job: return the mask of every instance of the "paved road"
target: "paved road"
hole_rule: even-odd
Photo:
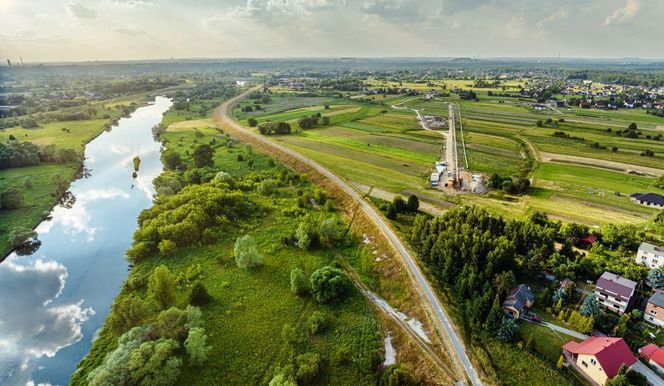
[[[657,375],[654,371],[641,362],[637,360],[637,361],[632,367],[633,370],[645,376],[650,385],[659,386],[664,386],[664,380]]]
[[[360,204],[375,224],[387,237],[397,250],[406,263],[409,271],[434,313],[437,320],[436,326],[442,326],[451,343],[452,347],[463,367],[463,370],[472,384],[476,386],[482,385],[481,381],[466,352],[465,347],[429,283],[413,258],[390,227],[384,222],[382,218],[350,185],[322,166],[298,153],[244,127],[235,121],[232,116],[232,108],[240,101],[257,88],[253,88],[244,93],[226,101],[215,112],[214,118],[220,120],[223,125],[241,131],[246,135],[257,141],[269,146],[300,161],[325,176]]]
[[[534,322],[527,319],[521,319],[527,322],[538,324],[549,328],[555,331],[557,331],[576,338],[581,340],[585,340],[590,336],[583,334],[576,331],[568,329],[558,325],[546,322]]]

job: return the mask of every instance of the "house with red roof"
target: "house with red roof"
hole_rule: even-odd
[[[612,378],[617,375],[621,366],[631,367],[637,360],[630,350],[624,339],[615,337],[601,337],[593,336],[580,343],[571,341],[562,346],[563,354],[569,363],[574,367],[591,382],[597,385],[603,385],[607,380]]]
[[[664,374],[664,350],[652,343],[638,349],[640,357],[644,359],[661,374]]]

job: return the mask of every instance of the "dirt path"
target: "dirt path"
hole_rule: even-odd
[[[664,175],[664,169],[660,169],[656,168],[606,160],[577,156],[553,153],[541,152],[539,154],[540,161],[545,162],[556,162],[577,164],[580,165],[625,172],[635,171],[644,174],[655,176]]]

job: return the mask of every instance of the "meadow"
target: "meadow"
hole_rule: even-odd
[[[167,258],[158,256],[136,263],[127,281],[144,280],[158,266],[163,264],[176,274],[184,274],[191,265],[200,264],[203,272],[202,282],[213,298],[212,302],[202,308],[205,328],[208,333],[208,344],[213,348],[204,367],[184,365],[178,384],[187,385],[208,385],[222,379],[228,384],[267,384],[280,369],[293,363],[293,353],[316,352],[322,356],[321,371],[312,384],[374,384],[376,379],[369,362],[372,355],[382,355],[383,336],[381,322],[372,306],[356,291],[342,303],[319,304],[309,296],[296,296],[290,290],[290,273],[293,268],[301,268],[307,277],[315,270],[326,265],[338,265],[337,255],[330,249],[319,247],[303,250],[284,244],[283,238],[295,232],[299,224],[298,218],[291,213],[303,191],[313,191],[313,185],[305,180],[294,185],[278,188],[272,195],[266,196],[253,191],[246,191],[247,198],[261,205],[262,211],[248,220],[227,228],[213,244],[180,248],[175,255]],[[208,117],[198,119],[195,113],[171,109],[163,118],[170,123],[161,138],[167,148],[174,149],[189,163],[191,150],[199,144],[215,141],[214,170],[226,172],[238,180],[255,174],[279,175],[284,169],[267,156],[254,152],[248,147],[232,140],[214,126]],[[106,354],[116,346],[117,336],[108,328],[104,328],[72,380],[72,384],[84,384],[88,372],[99,365]],[[257,269],[248,271],[238,268],[232,255],[235,239],[249,233],[256,241],[258,250],[264,257],[263,265]],[[339,252],[355,266],[366,265],[365,250],[360,241],[350,235],[339,246]],[[323,312],[329,321],[326,329],[320,334],[306,333],[307,320],[315,312]],[[281,336],[285,325],[295,327],[297,341],[288,345]],[[184,307],[188,301],[188,288],[178,287],[176,305]],[[116,301],[135,294],[135,290],[125,286]],[[320,211],[309,205],[299,209],[305,214],[320,215]],[[347,352],[348,360],[338,360],[338,352]]]

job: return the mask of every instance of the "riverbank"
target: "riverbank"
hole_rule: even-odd
[[[138,108],[146,105],[152,98],[152,93],[141,93],[113,100],[96,102],[93,106],[98,108],[97,117],[105,117],[86,120],[43,123],[40,127],[27,129],[20,127],[16,127],[0,130],[0,142],[7,142],[12,137],[21,142],[30,142],[40,146],[54,145],[56,149],[71,149],[76,151],[77,159],[67,163],[40,163],[39,165],[6,169],[0,169],[0,191],[11,188],[15,188],[21,191],[24,197],[24,206],[14,209],[0,209],[0,263],[15,249],[10,240],[11,232],[19,229],[32,230],[40,223],[49,218],[51,211],[61,200],[73,181],[84,176],[85,146],[106,131],[122,117],[132,113]],[[60,175],[58,183],[54,183],[54,175]]]
[[[125,257],[140,211],[151,206],[153,194],[152,181],[162,170],[159,154],[161,144],[153,138],[152,128],[161,121],[163,114],[172,104],[168,98],[157,97],[154,103],[138,108],[131,116],[121,120],[109,132],[104,132],[86,145],[85,178],[76,179],[71,185],[64,204],[54,207],[48,219],[35,228],[41,244],[29,257],[12,254],[0,265],[0,302],[2,306],[0,330],[5,349],[0,351],[0,384],[21,385],[32,382],[36,384],[66,384],[77,365],[89,349],[96,333],[102,326],[109,309],[127,275],[128,265]],[[141,165],[136,177],[132,176],[134,169],[132,159],[140,155]]]
[[[216,129],[209,118],[191,115],[172,109],[163,119],[170,123],[161,138],[168,152],[174,152],[183,164],[178,171],[163,172],[156,190],[166,192],[159,202],[141,216],[144,220],[150,212],[166,210],[174,199],[189,212],[196,212],[201,201],[184,200],[188,191],[201,191],[194,196],[204,200],[207,194],[241,194],[249,207],[238,215],[226,214],[225,225],[207,225],[204,233],[186,232],[190,237],[178,239],[175,250],[154,252],[135,260],[129,276],[92,348],[71,379],[71,385],[88,384],[102,366],[110,366],[103,359],[117,347],[117,340],[132,327],[145,325],[159,318],[159,306],[149,300],[148,281],[157,267],[164,265],[176,279],[174,306],[183,309],[192,303],[192,291],[195,285],[202,285],[211,297],[210,302],[199,305],[210,351],[205,366],[196,366],[181,347],[171,353],[182,362],[178,368],[179,384],[198,385],[218,383],[220,379],[229,384],[266,384],[276,375],[306,377],[303,360],[310,364],[310,384],[374,384],[380,372],[383,338],[379,321],[372,306],[356,290],[345,300],[329,304],[319,303],[310,296],[299,296],[291,292],[290,276],[293,268],[301,268],[308,282],[309,275],[324,266],[337,264],[334,251],[314,245],[307,249],[296,248],[292,240],[303,219],[338,218],[333,204],[324,205],[325,195],[303,177],[279,165],[270,157],[253,152],[252,148],[241,144]],[[233,258],[235,241],[246,234],[252,236],[263,259],[261,267],[249,271],[239,268]],[[355,261],[372,257],[360,240],[349,238],[338,243],[341,251]],[[144,313],[120,327],[112,320],[125,314],[127,303],[140,304],[131,299],[143,299]],[[196,168],[193,155],[201,145],[210,145],[213,150],[212,165]],[[315,208],[303,195],[315,197],[320,206]],[[231,186],[209,180],[222,172],[221,178]],[[135,257],[138,250],[135,246],[129,254]],[[311,326],[319,319],[321,328]],[[233,203],[224,201],[227,208],[232,208]],[[191,237],[194,243],[183,245]]]

